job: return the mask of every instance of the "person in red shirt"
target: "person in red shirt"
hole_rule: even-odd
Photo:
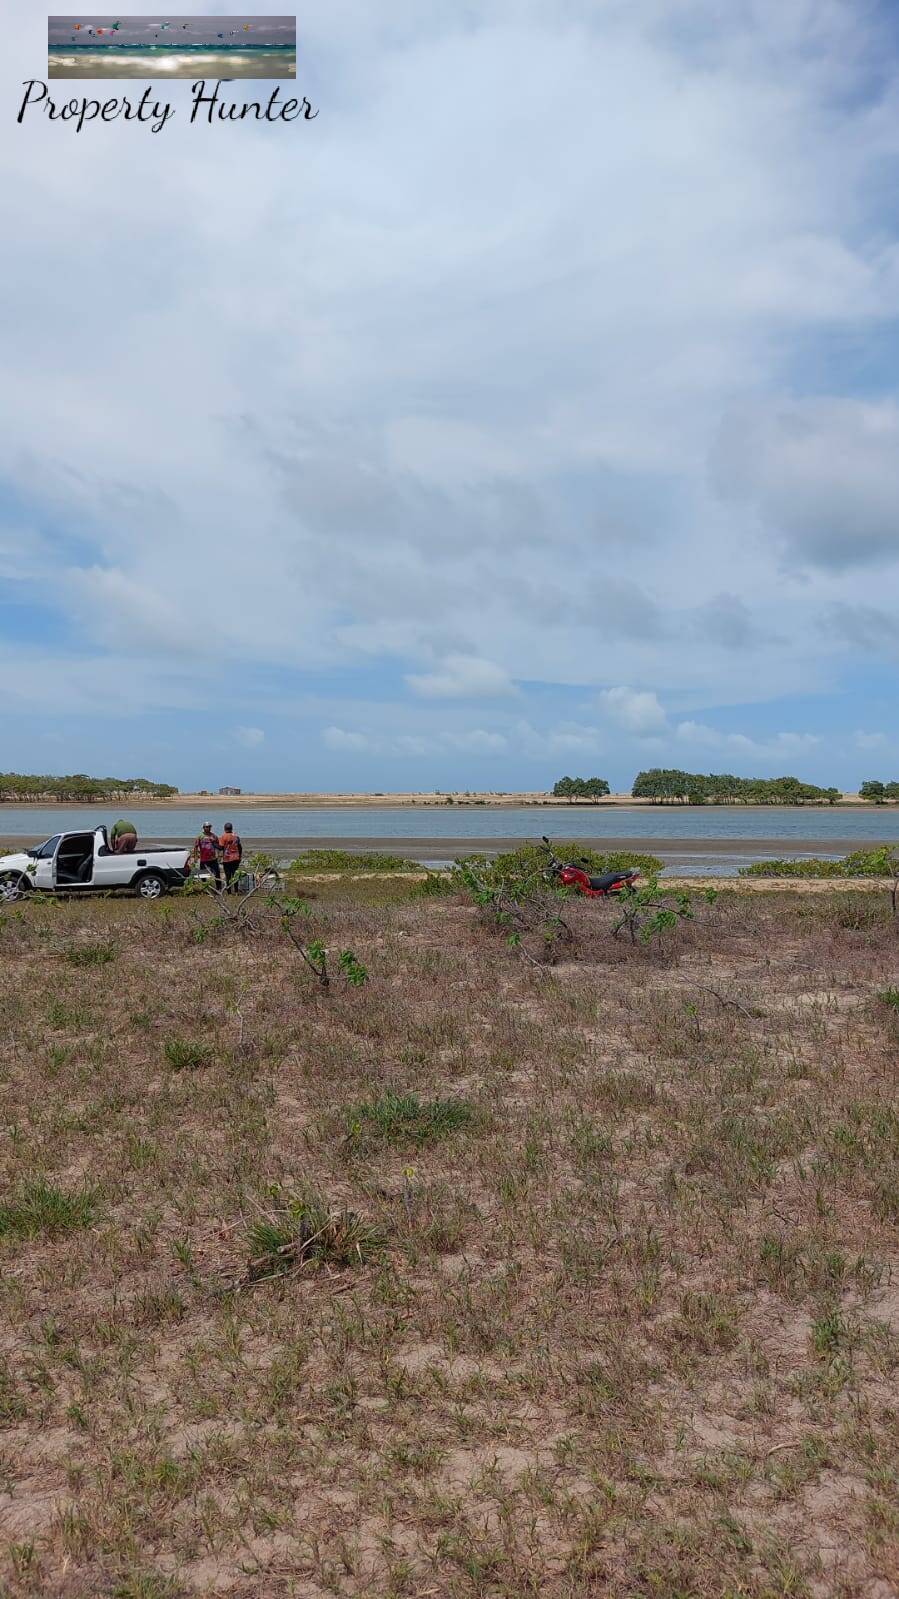
[[[239,835],[234,832],[233,824],[229,823],[224,824],[223,832],[218,842],[221,851],[226,887],[230,891],[236,891],[236,884],[234,880],[242,859],[242,843]]]
[[[213,831],[211,822],[203,823],[202,831],[195,841],[189,858],[191,862],[195,860],[210,872],[218,888],[222,888],[222,878],[219,857],[221,852],[219,842]]]

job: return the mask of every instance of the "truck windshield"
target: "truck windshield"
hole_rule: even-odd
[[[35,847],[29,852],[33,858],[48,858],[53,856],[60,842],[61,835],[55,835],[41,845]]]

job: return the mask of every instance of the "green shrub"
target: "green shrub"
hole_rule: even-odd
[[[541,845],[526,843],[516,849],[493,857],[473,855],[458,863],[454,872],[456,887],[460,885],[459,872],[467,865],[475,869],[479,879],[485,886],[491,888],[531,879],[540,882],[547,863],[546,851]],[[553,844],[558,858],[582,864],[589,874],[598,874],[606,871],[636,867],[646,874],[654,875],[662,870],[663,862],[654,856],[625,851],[602,853],[578,842],[567,840]]]
[[[413,885],[412,898],[434,898],[444,897],[455,892],[456,886],[451,873],[427,870],[424,878]]]
[[[347,1139],[356,1145],[382,1143],[423,1145],[428,1142],[438,1141],[458,1130],[469,1126],[476,1120],[476,1111],[467,1101],[459,1099],[435,1099],[421,1102],[413,1092],[400,1095],[386,1089],[376,1100],[362,1102],[346,1112]]]
[[[833,879],[845,876],[842,862],[816,858],[797,860],[774,859],[758,861],[739,869],[739,875],[746,877],[771,877],[817,879]]]
[[[852,853],[846,857],[843,863],[846,875],[854,876],[892,877],[899,866],[899,849],[895,846],[882,844]]]
[[[276,1187],[271,1194],[275,1209],[266,1211],[248,1229],[249,1262],[247,1275],[250,1280],[292,1270],[307,1262],[325,1263],[340,1267],[360,1264],[381,1246],[382,1239],[378,1230],[352,1210],[331,1211],[321,1196],[313,1192],[301,1196],[287,1193]]]
[[[812,857],[799,860],[775,859],[755,862],[740,869],[739,876],[776,877],[790,877],[812,879],[834,879],[863,876],[892,878],[899,855],[895,847],[885,844],[857,851],[839,860],[830,860]]]
[[[56,1236],[90,1226],[95,1217],[95,1204],[92,1190],[82,1189],[69,1194],[43,1179],[24,1183],[15,1195],[0,1207],[0,1236],[34,1237],[39,1235]]]
[[[416,862],[386,853],[374,852],[355,853],[347,850],[331,849],[309,850],[305,851],[291,863],[290,871],[343,871],[347,870],[403,872],[421,870]]]

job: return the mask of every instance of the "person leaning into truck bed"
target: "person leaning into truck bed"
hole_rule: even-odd
[[[135,851],[137,844],[137,830],[133,823],[125,819],[121,818],[114,823],[109,835],[109,843],[113,853],[129,853]]]

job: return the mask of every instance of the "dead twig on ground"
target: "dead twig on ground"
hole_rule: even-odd
[[[718,989],[701,983],[691,982],[691,987],[712,996],[723,1006],[735,1008],[751,1020],[756,1019],[754,1013],[742,1002],[732,997],[721,993]]]

